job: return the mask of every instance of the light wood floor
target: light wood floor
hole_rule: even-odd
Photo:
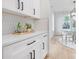
[[[58,41],[56,40],[59,38],[55,37],[53,38],[49,41],[49,54],[44,58],[47,59],[76,59],[75,56],[75,49],[72,49],[64,46]]]

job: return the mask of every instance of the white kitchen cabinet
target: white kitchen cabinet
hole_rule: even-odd
[[[24,8],[23,13],[28,15],[31,16],[33,15],[33,0],[24,0]]]
[[[11,14],[12,12],[15,14],[21,15],[22,14],[28,16],[30,16],[36,18],[40,18],[40,0],[3,0],[2,8],[5,10],[8,10],[9,13],[9,10]],[[14,13],[14,12],[15,12],[16,13]]]
[[[44,59],[48,52],[48,34],[46,33],[42,35],[42,43],[41,41],[42,45],[41,43],[42,47],[42,59]]]
[[[41,44],[42,43],[38,42],[34,45],[33,51],[33,53],[35,49],[35,58],[33,59],[41,59],[41,52],[42,54],[41,49]]]
[[[37,18],[40,18],[40,0],[21,0],[21,6],[23,9],[22,11],[22,8],[21,8],[21,10],[22,12],[20,13],[30,16]],[[22,3],[23,1],[23,6],[22,6]]]
[[[30,38],[36,42],[34,44],[33,42],[30,46],[29,44],[29,47],[31,50],[32,57],[31,55],[32,59],[41,59],[41,41],[40,43],[41,39],[41,35],[38,36],[33,38]]]
[[[40,0],[33,0],[33,8],[34,14],[36,17],[40,18]]]
[[[27,46],[27,50],[26,51],[28,51],[26,52],[27,53],[26,56],[27,56],[27,59],[36,59],[36,53],[38,52],[36,49],[38,49],[39,50],[37,46],[39,46],[39,43],[37,44],[36,41],[34,43],[30,42],[30,44]],[[38,45],[36,46],[36,45]],[[36,49],[35,48],[36,47]],[[33,38],[32,39],[33,39]]]
[[[2,0],[2,8],[4,9],[8,9],[9,10],[18,12],[19,7],[20,9],[19,0]]]
[[[42,39],[42,35],[38,35],[38,36],[27,39],[26,40],[14,43],[8,46],[4,46],[3,49],[3,59],[41,59],[42,48],[41,43]]]
[[[17,14],[18,13],[22,13],[23,15],[24,5],[24,0],[3,0],[3,2],[2,6],[3,10],[7,12]],[[14,12],[15,12],[16,13],[14,13]]]
[[[27,43],[28,42],[22,41],[24,42],[17,43],[9,46],[3,47],[3,59],[33,59],[33,43],[31,46],[31,41]],[[28,44],[30,45],[27,45]]]
[[[3,47],[3,59],[23,59],[27,58],[26,54],[27,54],[26,50],[27,51],[26,47],[25,42],[18,42],[20,43],[16,43],[9,46]]]

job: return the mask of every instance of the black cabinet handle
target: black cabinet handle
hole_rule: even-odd
[[[34,16],[35,14],[35,9],[33,9],[34,14],[33,12]]]
[[[30,59],[32,59],[32,52],[30,52]]]
[[[22,12],[24,10],[24,6],[23,2],[21,2],[22,6],[22,10],[21,8]]]
[[[43,49],[45,49],[45,45],[43,41],[42,45],[43,43]]]
[[[20,0],[18,0],[18,9],[20,9]]]
[[[37,41],[34,41],[29,43],[26,45],[30,45],[36,42]]]
[[[33,50],[33,59],[35,59],[35,50]]]
[[[48,36],[46,35],[42,36],[44,37]]]

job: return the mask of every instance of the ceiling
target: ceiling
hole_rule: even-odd
[[[57,12],[68,11],[68,12],[72,10],[74,7],[74,5],[73,0],[50,0],[52,10],[55,12]]]

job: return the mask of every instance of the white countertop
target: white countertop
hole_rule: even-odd
[[[47,33],[44,31],[38,31],[36,32],[31,33],[27,34],[17,35],[10,34],[8,35],[3,35],[2,38],[2,45],[5,46],[6,46],[19,41],[22,41],[35,36],[40,34]]]

